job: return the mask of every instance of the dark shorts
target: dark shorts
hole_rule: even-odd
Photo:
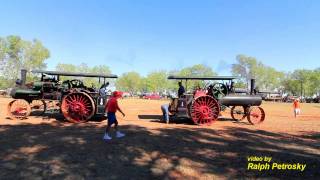
[[[112,125],[113,123],[117,122],[117,121],[116,117],[115,112],[108,112],[107,115],[108,121],[108,125]]]

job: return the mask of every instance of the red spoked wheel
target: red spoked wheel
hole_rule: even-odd
[[[31,115],[36,116],[41,116],[45,113],[46,109],[46,102],[43,100],[33,100],[30,105],[31,107]]]
[[[253,125],[258,124],[264,121],[265,117],[265,113],[263,109],[263,108],[256,106],[252,106],[254,107],[250,107],[249,112],[248,110],[247,118],[249,122]]]
[[[218,103],[213,97],[209,96],[205,95],[207,96],[201,96],[196,98],[193,102],[190,109],[190,114],[192,119],[195,124],[204,125],[206,124],[209,125],[216,120],[217,120],[218,117],[220,112],[220,107]]]
[[[92,98],[88,95],[84,93],[80,92],[74,92],[76,93],[71,93],[65,96],[62,101],[61,106],[61,110],[64,116],[68,121],[76,123],[89,121],[88,120],[94,115],[95,109],[94,102]]]
[[[241,106],[233,106],[231,109],[231,116],[233,120],[239,121],[243,120],[246,116],[245,111],[245,107]]]
[[[13,119],[23,119],[27,118],[30,114],[31,112],[31,108],[29,104],[26,100],[20,99],[19,99],[11,101],[8,105],[7,110],[8,115]]]

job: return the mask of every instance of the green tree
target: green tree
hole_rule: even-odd
[[[77,70],[77,66],[73,64],[68,64],[58,63],[56,66],[56,71],[67,72],[81,72]],[[61,82],[62,81],[66,81],[64,80],[70,79],[68,80],[75,78],[73,77],[67,77],[64,76],[60,77]]]
[[[279,71],[278,71],[272,67],[262,65],[257,68],[255,77],[256,79],[256,86],[264,90],[270,90],[281,89],[281,83],[284,78],[284,73]]]
[[[240,54],[242,55],[237,55],[236,58],[237,63],[232,65],[232,74],[240,77],[243,78],[243,81],[249,83],[250,79],[255,77],[255,69],[257,69],[258,63],[256,59],[256,58],[244,55]]]
[[[40,41],[36,39],[32,41],[27,41],[22,39],[18,36],[8,36],[4,38],[0,38],[0,60],[1,66],[0,71],[0,75],[5,76],[5,80],[8,84],[8,86],[13,86],[14,82],[18,77],[21,69],[26,69],[29,71],[32,69],[43,69],[47,67],[44,61],[50,57],[50,54],[48,49],[44,47]],[[30,72],[27,77],[29,79],[33,78]]]
[[[56,69],[57,71],[68,72],[80,72],[78,71],[77,70],[77,66],[72,64],[66,64],[60,63],[56,65]]]
[[[5,59],[7,58],[5,58],[7,50],[7,44],[5,39],[0,37],[0,72],[3,71],[4,67]]]
[[[310,88],[314,90],[315,92],[315,94],[320,95],[320,68],[318,68],[314,70],[311,77],[310,76],[311,85],[310,83]]]
[[[202,64],[198,64],[196,65],[192,65],[194,66],[183,68],[180,72],[179,70],[178,75],[185,76],[201,77],[202,76],[212,76],[217,74],[215,73],[214,73],[211,67],[210,67]]]
[[[111,71],[109,67],[105,65],[96,65],[98,66],[93,66],[90,71],[91,73],[104,74],[106,75],[111,74]]]
[[[138,72],[128,72],[123,74],[117,79],[116,84],[117,89],[121,89],[120,90],[132,93],[136,93],[137,91],[141,91],[142,87],[142,79]]]
[[[147,92],[148,90],[147,86],[148,88],[147,81],[148,83],[147,77],[142,77],[141,80],[140,86],[140,90],[138,91],[143,92]]]
[[[201,64],[197,64],[190,67],[183,68],[182,70],[176,73],[176,75],[183,76],[197,77],[210,76],[214,76],[218,74],[214,72],[211,67]],[[187,81],[187,83],[184,83],[187,89],[193,89],[198,86],[203,87],[207,83],[199,79],[199,81]],[[177,87],[177,85],[175,82],[175,86]]]
[[[300,89],[300,84],[298,80],[292,78],[292,73],[287,73],[285,76],[284,80],[282,82],[282,86],[284,87],[284,91],[289,94],[294,95],[299,95]]]
[[[106,75],[110,75],[112,73],[109,67],[105,65],[97,65],[90,68],[89,66],[89,73],[92,73]],[[101,82],[99,84],[99,79],[95,78],[86,78],[86,82],[89,84],[93,84],[94,86],[98,86],[98,85],[103,83],[101,78]],[[115,79],[106,79],[106,82],[110,82],[111,86],[113,86],[115,82]]]
[[[282,83],[285,89],[289,94],[307,96],[313,96],[314,94],[318,94],[320,90],[320,73],[319,69],[312,70],[298,69],[293,72],[287,74],[285,79]]]
[[[236,57],[237,63],[232,65],[232,73],[233,75],[241,77],[241,81],[247,84],[247,87],[251,86],[250,85],[250,80],[255,78],[256,82],[256,87],[261,90],[271,90],[280,89],[281,83],[283,81],[284,77],[284,73],[276,70],[275,68],[264,65],[264,64],[256,59],[256,58],[244,55],[239,55]]]
[[[263,79],[260,77],[258,77],[260,73],[260,75],[261,75],[265,73],[264,65],[260,62],[259,63],[255,57],[252,57],[248,56],[242,54],[238,55],[237,54],[236,59],[237,63],[232,65],[232,70],[231,70],[233,75],[238,76],[241,78],[239,83],[241,83],[241,81],[246,84],[248,89],[250,86],[250,80],[252,79],[256,79],[256,86],[262,86]],[[262,88],[258,87],[260,88],[258,89],[264,89]]]
[[[148,76],[146,78],[146,82],[145,82],[147,90],[153,92],[163,92],[163,91],[168,89],[168,85],[169,83],[167,79],[168,74],[166,73],[168,72],[161,70],[163,71],[154,71],[148,74]]]
[[[0,89],[7,89],[5,88],[9,87],[8,82],[3,76],[0,76]]]

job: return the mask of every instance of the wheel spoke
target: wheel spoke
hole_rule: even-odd
[[[17,99],[19,100],[13,100],[13,101],[9,103],[8,108],[8,114],[14,119],[25,118],[30,115],[31,110],[30,106],[28,102],[22,99]]]
[[[192,105],[191,108],[191,117],[195,124],[209,124],[217,119],[217,118],[219,114],[219,105],[218,103],[213,97],[209,96],[200,96],[194,100]]]
[[[61,104],[64,105],[65,111],[64,109],[63,113],[66,119],[72,122],[82,122],[86,121],[93,116],[94,112],[95,109],[93,100],[92,99],[89,95],[86,94],[81,92],[82,93],[74,93],[67,95],[64,102]]]
[[[251,124],[258,124],[264,121],[265,115],[264,110],[260,107],[251,107],[249,111],[248,120]]]

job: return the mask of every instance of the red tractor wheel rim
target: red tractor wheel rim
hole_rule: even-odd
[[[265,115],[264,110],[260,107],[251,107],[249,111],[248,117],[248,121],[252,124],[258,124],[264,121],[265,117]]]
[[[245,112],[245,108],[242,106],[233,106],[231,109],[231,115],[232,119],[239,121],[243,120],[244,119],[246,115]]]
[[[13,118],[26,118],[30,113],[30,106],[28,102],[22,99],[17,99],[19,100],[15,100],[9,103],[8,107],[8,111],[9,115]]]
[[[213,98],[209,96],[201,96],[197,98],[196,98],[193,103],[191,109],[191,117],[194,123],[197,124],[203,125],[206,124],[208,125],[215,121],[218,118],[220,110],[220,107],[217,101]]]
[[[33,100],[30,105],[31,105],[31,112],[32,110],[31,115],[33,115],[40,116],[44,114],[46,110],[46,102],[43,100]]]
[[[83,93],[72,93],[63,98],[61,108],[64,116],[68,121],[75,122],[84,122],[90,119],[93,115],[95,110],[94,103],[91,97]]]

